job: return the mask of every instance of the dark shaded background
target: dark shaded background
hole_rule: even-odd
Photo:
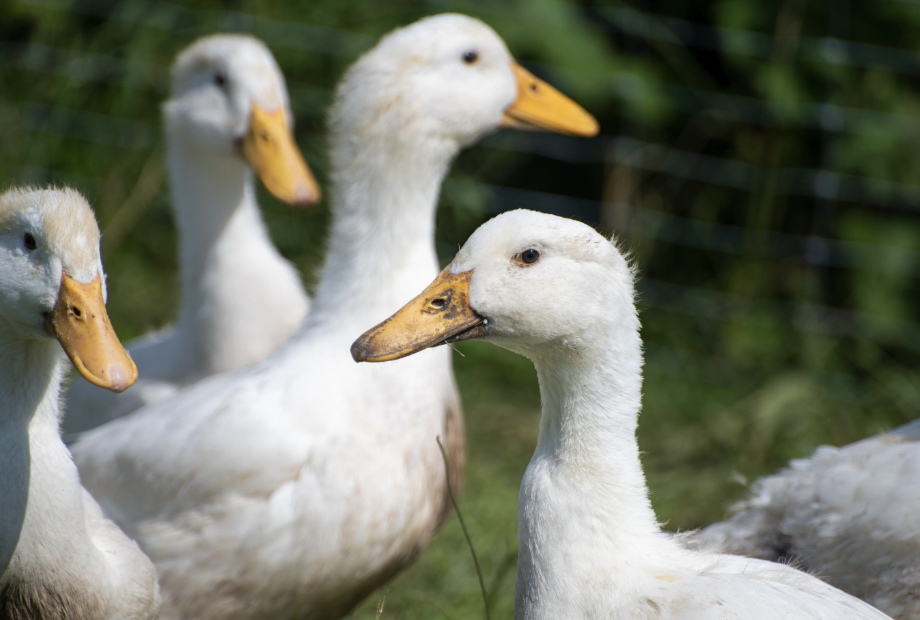
[[[480,17],[501,33],[520,62],[578,100],[601,120],[602,136],[591,140],[502,131],[461,155],[444,187],[437,244],[445,264],[477,225],[501,210],[524,207],[581,219],[617,236],[635,254],[643,274],[639,286],[647,356],[645,409],[638,430],[655,507],[668,529],[696,527],[722,517],[726,504],[745,495],[745,483],[824,443],[843,444],[915,418],[920,400],[916,369],[920,360],[920,181],[916,180],[920,126],[919,0],[785,0],[775,3],[750,0],[567,3],[550,0],[417,2],[377,0],[251,0],[218,2],[1,0],[0,13],[0,183],[70,183],[88,195],[101,223],[113,323],[125,339],[172,321],[177,303],[176,249],[163,166],[158,106],[167,93],[169,64],[180,49],[201,35],[224,31],[249,31],[269,43],[288,79],[300,146],[322,182],[326,177],[323,116],[333,86],[346,66],[390,29],[429,14],[456,10]],[[513,590],[517,487],[536,440],[539,400],[534,373],[528,361],[483,343],[464,343],[455,364],[467,408],[471,469],[462,505],[480,556],[494,614],[509,617]],[[456,522],[451,523],[411,570],[390,585],[384,618],[480,617],[482,607],[475,572]],[[327,204],[304,213],[281,205],[260,189],[260,201],[276,244],[300,267],[309,286],[314,285],[328,218]],[[379,593],[355,614],[371,619]]]

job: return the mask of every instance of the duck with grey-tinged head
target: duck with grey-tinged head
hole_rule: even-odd
[[[175,393],[182,387],[208,376],[240,368],[265,359],[297,331],[310,305],[298,272],[274,247],[265,227],[256,200],[254,175],[276,199],[303,208],[319,200],[320,191],[292,136],[293,121],[284,78],[272,54],[261,41],[246,35],[215,35],[199,39],[179,55],[172,69],[172,94],[163,107],[172,205],[178,229],[181,299],[177,324],[127,344],[141,371],[141,379],[132,391],[124,395],[108,394],[79,383],[68,391],[64,435],[85,431]]]
[[[887,615],[793,567],[748,558],[689,550],[676,538],[661,531],[649,500],[635,435],[640,406],[643,360],[639,321],[634,303],[634,269],[613,244],[585,224],[527,210],[504,213],[480,227],[433,283],[388,320],[362,335],[351,348],[355,361],[383,361],[401,358],[446,343],[475,338],[491,342],[532,359],[538,373],[542,404],[538,444],[522,481],[518,505],[519,553],[514,616],[519,620],[557,620],[563,618],[686,620],[786,620],[793,617],[814,620],[887,619]]]
[[[106,285],[99,253],[99,231],[88,203],[74,190],[12,189],[0,196],[0,499],[0,617],[9,619],[88,620],[146,620],[158,617],[159,600],[155,569],[141,551],[112,522],[104,518],[98,505],[81,486],[76,469],[59,435],[60,395],[66,352],[80,376],[96,387],[122,393],[138,378],[135,365],[118,340],[105,310]]]
[[[460,15],[443,15],[425,19],[387,35],[349,69],[339,86],[329,120],[332,226],[327,256],[312,309],[300,332],[274,356],[253,368],[206,380],[169,400],[83,436],[73,449],[85,484],[114,519],[135,537],[157,566],[164,595],[164,618],[228,619],[326,619],[343,617],[365,596],[411,563],[451,513],[436,436],[443,437],[459,486],[464,457],[463,423],[448,352],[436,351],[404,366],[355,366],[347,352],[355,332],[394,311],[407,296],[431,280],[439,269],[434,244],[435,214],[441,182],[457,152],[476,139],[506,124],[524,124],[576,134],[595,134],[597,122],[579,106],[519,67],[497,34],[480,21]]]
[[[731,517],[692,534],[690,539],[698,548],[712,549],[796,565],[821,577],[825,581],[876,606],[898,620],[920,620],[920,523],[915,515],[920,514],[920,419],[906,425],[843,447],[821,446],[811,457],[793,460],[785,470],[753,482],[751,496],[732,508]]]

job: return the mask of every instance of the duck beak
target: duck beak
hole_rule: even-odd
[[[452,274],[447,267],[423,292],[388,319],[366,332],[354,342],[351,348],[352,357],[357,362],[380,362],[398,359],[437,345],[485,336],[485,320],[469,306],[469,285],[473,271]]]
[[[56,304],[46,319],[46,330],[56,337],[79,373],[92,384],[116,392],[122,392],[136,382],[138,376],[136,366],[116,335],[107,315],[103,298],[101,275],[87,284],[81,284],[64,271]]]
[[[502,123],[504,127],[527,129],[544,129],[560,133],[587,137],[596,136],[599,131],[599,125],[595,118],[576,103],[548,84],[541,80],[513,61],[511,65],[517,80],[518,90],[517,100],[504,112]]]
[[[257,105],[252,104],[249,127],[241,141],[242,154],[266,189],[278,199],[286,203],[300,207],[307,207],[319,201],[321,195],[320,189],[295,142],[292,133],[285,122],[282,107],[270,113]]]

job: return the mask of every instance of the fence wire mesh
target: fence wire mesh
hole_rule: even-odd
[[[307,158],[325,181],[323,111],[344,68],[388,30],[427,14],[452,10],[479,16],[498,30],[520,61],[583,103],[601,119],[602,136],[589,140],[550,135],[499,133],[461,155],[445,186],[439,216],[439,251],[446,261],[477,225],[493,214],[510,208],[529,208],[581,219],[617,236],[636,256],[642,275],[639,286],[647,354],[649,415],[694,418],[743,409],[746,427],[776,438],[793,416],[817,420],[808,435],[762,463],[766,469],[820,441],[838,442],[914,417],[920,402],[915,370],[920,362],[920,104],[920,58],[911,35],[920,25],[920,2],[909,0],[754,3],[742,0],[720,0],[689,9],[684,2],[435,1],[290,1],[166,2],[158,0],[5,0],[0,6],[0,177],[6,183],[68,183],[85,192],[98,212],[109,274],[113,320],[120,332],[130,337],[171,320],[176,306],[175,248],[162,157],[159,105],[169,93],[168,67],[179,50],[200,35],[225,31],[250,32],[267,42],[285,73],[297,122],[295,134]],[[329,213],[324,205],[304,215],[259,194],[276,243],[314,282]],[[725,414],[700,433],[725,434]],[[830,430],[814,431],[834,415],[839,416]],[[748,437],[748,448],[768,440]]]

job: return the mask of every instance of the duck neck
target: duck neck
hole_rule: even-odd
[[[398,308],[437,276],[438,264],[434,243],[435,214],[441,183],[459,147],[443,142],[416,145],[415,149],[380,139],[335,135],[332,149],[333,215],[328,252],[310,321],[332,320],[356,333],[381,320]]]
[[[630,553],[637,546],[662,551],[669,542],[661,533],[648,497],[635,434],[641,401],[641,343],[636,324],[612,328],[610,333],[583,339],[584,346],[533,356],[537,368],[543,406],[538,444],[522,483],[519,507],[520,560],[518,567],[518,606],[526,615],[536,606],[567,597],[562,575],[589,582],[598,575],[585,574],[602,567],[606,574],[627,578],[638,562],[653,558],[656,553]]]
[[[63,353],[57,341],[45,338],[23,337],[4,319],[0,317],[0,378],[0,403],[4,404],[0,416],[0,510],[0,576],[11,566],[20,571],[24,565],[42,561],[29,555],[58,554],[80,543],[80,533],[83,529],[81,492],[75,467],[59,436],[59,409],[60,385],[63,373]]]
[[[606,338],[596,338],[588,348],[562,356],[543,357],[536,362],[543,406],[538,444],[534,459],[546,459],[558,464],[563,475],[569,476],[574,490],[590,493],[582,498],[595,514],[618,524],[617,530],[631,534],[658,532],[658,524],[651,506],[639,456],[639,449],[635,434],[641,405],[642,367],[641,342],[637,330],[617,328]],[[595,347],[593,343],[602,342],[607,346]]]
[[[278,306],[305,305],[305,299],[298,282],[290,278],[276,278],[277,272],[287,273],[290,268],[271,243],[257,205],[251,171],[242,160],[197,149],[178,139],[171,139],[168,156],[172,202],[178,229],[181,283],[181,302],[178,325],[185,345],[196,352],[194,362],[197,368],[212,365],[217,369],[226,361],[207,359],[209,351],[221,350],[210,345],[222,339],[234,340],[233,331],[252,329],[252,323],[232,318],[240,316],[240,291],[246,295],[245,309],[255,311],[254,306]],[[258,273],[253,273],[253,265],[258,265]],[[226,283],[237,283],[236,288]]]
[[[54,380],[60,378],[63,354],[58,343],[54,340],[24,336],[4,318],[0,317],[0,377],[7,379],[0,381],[0,400],[5,408],[0,413],[0,424],[3,428],[28,427],[32,424],[57,427],[59,382]]]

